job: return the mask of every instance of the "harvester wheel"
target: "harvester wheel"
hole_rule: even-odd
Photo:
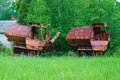
[[[28,50],[28,56],[34,56],[32,55],[36,56],[40,56],[41,55],[41,51],[33,50]]]
[[[54,50],[54,48],[52,44],[49,44],[49,47],[48,45],[46,50],[51,56],[53,54]]]
[[[28,56],[32,56],[32,51],[30,50],[28,50]]]
[[[12,56],[16,56],[14,55],[19,53],[19,49],[15,47],[13,47],[13,48]]]
[[[99,51],[93,51],[93,56],[98,56],[99,55]]]
[[[13,49],[12,55],[13,57],[16,51],[15,50],[15,46]]]
[[[41,51],[36,51],[36,56],[40,56],[41,55]]]
[[[78,57],[82,56],[81,51],[77,51],[77,55]]]

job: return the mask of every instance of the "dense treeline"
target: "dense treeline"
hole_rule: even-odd
[[[17,16],[16,10],[16,6],[14,1],[12,0],[0,0],[0,20],[10,20],[11,18],[11,16]]]
[[[119,22],[120,20],[120,3],[115,1],[116,0],[16,0],[18,15],[18,22],[22,24],[27,24],[30,22],[38,22],[42,23],[51,24],[51,33],[52,35],[56,33],[57,31],[61,31],[61,37],[55,42],[56,47],[59,47],[58,51],[59,50],[68,50],[72,48],[68,46],[67,47],[67,43],[65,39],[66,35],[71,28],[74,27],[80,26],[91,25],[93,21],[94,22],[106,22],[108,25],[109,31],[111,36],[111,40],[110,49],[116,48],[117,45],[118,47],[120,43],[119,39],[120,40],[119,34],[120,30],[119,28],[120,26]]]

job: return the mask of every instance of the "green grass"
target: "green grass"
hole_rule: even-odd
[[[0,80],[120,80],[120,58],[118,57],[80,57],[82,58],[74,57],[2,57],[1,55],[0,60]]]

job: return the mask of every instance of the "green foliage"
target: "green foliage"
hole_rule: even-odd
[[[30,4],[29,5],[27,17],[27,22],[26,20],[27,23],[32,22],[37,22],[49,24],[50,22],[50,17],[48,13],[49,13],[49,8],[44,5],[46,5],[44,1],[45,0],[32,0]]]
[[[0,0],[0,20],[10,20],[12,15],[17,16],[16,9],[15,1],[14,3],[13,0]]]
[[[22,24],[26,24],[27,22],[26,23],[27,19],[26,21],[28,12],[28,6],[31,1],[32,0],[16,0],[16,2],[18,13],[18,22]]]
[[[0,0],[0,11],[3,10],[9,6],[10,2],[10,0]],[[11,0],[11,1],[12,1],[13,0]]]
[[[5,48],[3,49],[5,50],[0,52],[0,56],[5,56],[3,57],[7,56],[11,56],[12,54],[12,49],[10,48]]]
[[[17,2],[18,18],[18,22],[24,24],[28,24],[29,22],[33,22],[48,23],[46,24],[50,23],[51,25],[51,30],[50,28],[51,34],[52,37],[57,31],[61,31],[61,35],[59,39],[54,44],[56,48],[59,48],[56,50],[64,51],[68,50],[73,49],[72,47],[68,46],[68,44],[66,40],[66,36],[68,32],[69,32],[71,28],[79,26],[92,26],[90,25],[94,22],[105,22],[108,24],[108,28],[110,33],[111,39],[110,48],[108,49],[112,50],[111,49],[116,48],[120,42],[119,34],[120,30],[119,28],[120,26],[119,22],[120,14],[120,4],[119,2],[115,2],[115,0],[35,0],[27,1],[29,0],[18,0],[15,2]],[[114,51],[115,49],[113,50]]]
[[[12,49],[10,48],[6,48],[0,41],[0,56],[8,56],[12,54]]]
[[[49,10],[49,8],[44,5],[46,5],[44,1],[45,0],[17,0],[16,2],[17,6],[18,16],[18,22],[22,24],[29,24],[29,22],[35,22],[46,23],[46,24],[50,23],[50,17],[48,16]]]

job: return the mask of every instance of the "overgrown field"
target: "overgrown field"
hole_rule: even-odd
[[[2,57],[1,55],[0,60],[0,80],[120,80],[120,58],[118,57],[80,57],[82,58],[74,57],[8,57]]]

